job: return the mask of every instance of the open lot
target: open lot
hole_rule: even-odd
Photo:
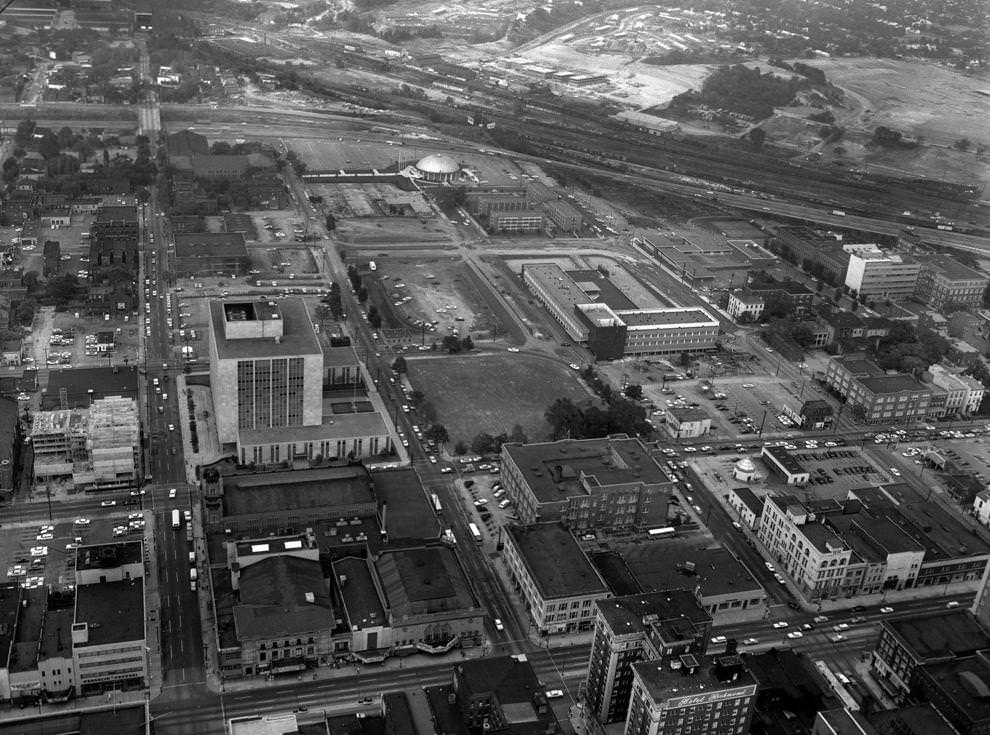
[[[494,316],[478,293],[471,275],[463,262],[455,258],[435,258],[420,260],[397,260],[389,258],[377,260],[377,271],[365,275],[365,282],[373,292],[373,299],[383,316],[383,323],[392,328],[385,333],[390,341],[425,343],[438,342],[456,330],[459,337],[471,335],[473,340],[481,333],[488,335],[492,330]],[[416,326],[416,321],[426,322],[432,327]]]
[[[509,431],[517,424],[521,426],[531,441],[547,440],[549,428],[544,418],[545,409],[560,396],[576,402],[590,401],[590,396],[567,366],[522,354],[505,353],[499,354],[456,356],[444,356],[408,360],[408,379],[436,409],[438,419],[448,430],[452,444],[460,439],[468,442],[481,431],[495,435]]]

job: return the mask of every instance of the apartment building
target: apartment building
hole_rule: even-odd
[[[765,307],[765,302],[762,295],[755,294],[745,290],[730,292],[726,309],[726,311],[734,320],[738,321],[743,314],[748,314],[750,320],[754,321],[759,319]]]

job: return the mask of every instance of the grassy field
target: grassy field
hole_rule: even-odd
[[[531,441],[547,440],[549,428],[543,416],[546,409],[557,397],[567,397],[577,403],[589,400],[591,395],[583,388],[576,375],[566,367],[543,359],[508,352],[478,356],[451,356],[408,360],[408,376],[414,387],[422,391],[436,409],[438,421],[447,427],[452,443],[461,440],[468,442],[481,431],[494,435],[510,431],[515,424],[521,425]]]

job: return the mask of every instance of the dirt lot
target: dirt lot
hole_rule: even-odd
[[[413,386],[423,392],[436,409],[439,422],[447,427],[452,444],[460,439],[468,442],[481,431],[496,435],[519,424],[532,442],[547,440],[549,428],[543,416],[547,407],[558,397],[566,397],[576,402],[588,401],[590,396],[567,366],[520,354],[502,353],[489,355],[444,356],[408,360],[408,375]]]
[[[354,219],[338,222],[335,234],[338,240],[359,245],[363,244],[387,247],[397,242],[432,243],[452,241],[453,230],[444,222],[438,219],[400,218],[391,218],[374,218]]]

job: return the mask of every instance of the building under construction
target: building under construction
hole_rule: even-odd
[[[94,400],[89,407],[38,412],[34,415],[31,438],[34,454],[33,472],[36,484],[55,481],[72,482],[74,490],[116,489],[135,486],[139,476],[140,458],[140,438],[137,402],[131,398],[111,396]]]

